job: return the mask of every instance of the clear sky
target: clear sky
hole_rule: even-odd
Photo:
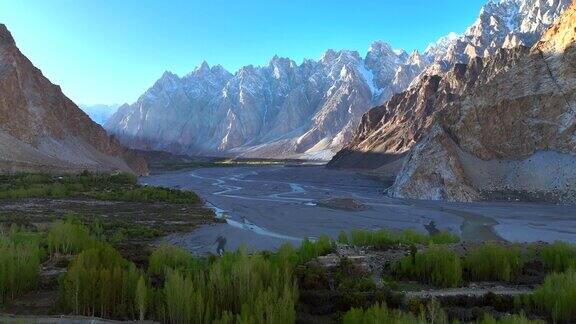
[[[246,64],[265,65],[273,55],[288,56],[300,64],[303,58],[318,59],[326,49],[354,49],[363,55],[373,40],[385,40],[395,48],[423,50],[429,43],[452,31],[460,33],[475,20],[485,0],[261,0],[56,0],[0,0],[0,22],[6,24],[23,53],[54,83],[59,84],[67,95],[77,103],[132,103],[168,69],[182,77],[205,59],[210,64],[220,64],[232,72]]]

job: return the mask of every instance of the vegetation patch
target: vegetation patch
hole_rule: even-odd
[[[409,312],[403,312],[399,310],[391,310],[384,304],[378,304],[366,309],[361,309],[353,308],[344,315],[343,320],[343,324],[368,324],[373,323],[416,324],[424,324],[431,323],[446,324],[450,322],[439,304],[434,299],[425,306],[417,310],[416,314]]]
[[[576,321],[576,270],[570,269],[562,273],[553,273],[547,276],[542,286],[535,290],[533,294],[529,295],[525,295],[518,298],[517,303],[519,307],[524,308],[533,309],[543,314],[545,314],[555,322],[572,323]]]
[[[396,275],[401,278],[406,278],[419,281],[441,287],[457,287],[462,281],[462,268],[459,256],[451,250],[441,245],[431,245],[426,251],[422,252],[413,251],[396,263],[393,270]]]
[[[402,232],[394,232],[386,229],[374,231],[355,229],[348,234],[342,231],[338,237],[338,242],[342,244],[349,244],[354,246],[369,247],[377,249],[387,249],[395,247],[401,244],[405,245],[418,244],[445,244],[456,243],[460,241],[459,237],[448,232],[442,232],[432,235],[428,235],[411,230],[405,230]]]
[[[87,316],[95,316],[113,318],[126,318],[133,319],[139,314],[136,302],[136,289],[141,274],[134,264],[125,260],[114,248],[105,244],[101,244],[96,247],[88,249],[80,253],[71,263],[66,274],[61,278],[60,283],[59,303],[64,311]]]
[[[469,252],[464,259],[463,266],[465,272],[469,280],[476,281],[502,281],[509,282],[515,279],[521,273],[524,263],[519,246],[509,246],[487,243]]]
[[[31,233],[22,232],[18,227],[13,227],[8,231],[4,231],[0,229],[0,305],[26,292],[36,288],[38,281],[41,256],[41,251],[38,238]]]
[[[550,271],[561,272],[565,271],[570,268],[576,268],[576,246],[565,242],[555,242],[554,244],[546,245],[541,248],[540,255],[542,261],[546,268]]]
[[[191,273],[204,270],[204,264],[194,257],[188,252],[172,245],[164,244],[152,251],[149,260],[148,271],[149,275],[164,276],[174,271],[187,272],[191,272]]]
[[[58,220],[50,225],[50,228],[47,237],[48,253],[53,254],[57,253],[64,254],[76,254],[94,246],[97,242],[95,238],[90,234],[88,228],[79,222],[75,222]]]
[[[148,203],[161,202],[183,204],[200,204],[200,198],[193,192],[157,187],[146,187],[138,185],[136,176],[124,173],[112,174],[99,174],[87,172],[79,174],[54,175],[46,174],[11,174],[0,175],[0,199],[43,198],[87,198],[111,201],[142,202]]]
[[[298,254],[299,261],[303,263],[308,261],[319,256],[325,255],[331,253],[334,249],[334,243],[327,235],[321,235],[318,240],[314,241],[306,238],[302,241]]]
[[[214,262],[207,271],[188,275],[184,275],[177,271],[173,272],[168,278],[165,287],[167,314],[171,322],[181,323],[217,321],[221,323],[291,323],[295,321],[295,311],[294,307],[297,296],[297,288],[292,276],[291,268],[283,268],[279,265],[288,263],[269,261],[260,254],[249,256],[245,251],[241,250],[235,253],[229,253]]]

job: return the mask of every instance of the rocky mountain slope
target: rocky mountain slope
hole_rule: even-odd
[[[95,123],[70,100],[64,95],[59,87],[53,84],[20,52],[5,25],[0,24],[0,171],[80,171],[85,169],[103,171],[119,170],[145,174],[147,170],[146,162],[124,147],[115,139],[107,135],[106,131]]]
[[[576,197],[576,69],[573,63],[576,58],[576,3],[573,3],[532,49],[524,47],[501,49],[486,58],[471,59],[468,65],[457,65],[442,77],[424,78],[413,88],[394,99],[385,107],[372,112],[384,111],[384,115],[394,109],[400,109],[406,123],[404,127],[392,118],[384,117],[374,124],[382,125],[389,123],[384,131],[381,127],[375,132],[361,129],[356,136],[356,142],[389,152],[408,153],[390,191],[393,196],[426,199],[441,199],[461,201],[470,201],[488,198],[512,198],[575,202]],[[364,117],[366,128],[370,128],[369,117]],[[402,103],[415,102],[403,108]]]
[[[448,72],[447,79],[456,78],[458,74],[468,73],[464,64],[470,63],[473,71],[482,65],[480,58],[494,56],[501,49],[517,48],[521,46],[531,47],[546,29],[553,23],[569,4],[569,0],[542,1],[538,0],[506,0],[488,2],[482,9],[478,19],[462,36],[451,34],[430,45],[423,55],[432,63],[424,67],[421,74],[416,78],[406,92],[400,93],[384,105],[373,108],[363,116],[360,124],[349,143],[332,159],[329,165],[335,167],[376,169],[393,177],[401,165],[401,160],[391,166],[390,163],[404,156],[421,137],[431,124],[432,113],[454,95],[462,92],[465,88],[453,83],[440,85],[441,76]],[[498,63],[505,67],[505,61],[497,59]],[[490,73],[499,72],[496,65]],[[441,94],[450,93],[449,97]]]
[[[245,66],[233,75],[218,66],[210,68],[206,63],[182,78],[167,72],[136,103],[124,106],[104,125],[108,131],[118,136],[123,143],[135,148],[147,150],[165,150],[180,154],[236,155],[256,157],[328,159],[352,139],[361,117],[369,108],[387,101],[394,94],[404,90],[422,75],[446,71],[457,62],[467,63],[470,58],[492,53],[498,48],[521,44],[530,45],[548,27],[567,4],[568,0],[506,0],[489,2],[482,10],[478,19],[462,36],[450,35],[431,45],[425,53],[396,51],[384,42],[373,42],[364,58],[354,51],[326,51],[319,61],[307,60],[299,65],[287,58],[274,57],[266,67]]]

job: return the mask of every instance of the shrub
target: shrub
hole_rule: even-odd
[[[334,244],[328,236],[322,234],[317,241],[312,241],[306,238],[302,241],[301,246],[298,252],[300,262],[303,263],[308,261],[319,256],[325,255],[330,253],[334,251]]]
[[[359,246],[372,247],[380,249],[388,248],[398,244],[398,238],[395,234],[390,231],[386,230],[381,230],[373,232],[365,230],[352,230],[350,234],[350,241],[352,245]]]
[[[139,314],[139,320],[142,321],[145,319],[148,303],[149,295],[148,288],[146,284],[146,280],[144,276],[141,275],[136,287],[135,296],[135,300],[136,304]]]
[[[136,301],[136,291],[141,275],[134,264],[123,259],[117,251],[108,245],[101,244],[96,247],[81,252],[71,263],[67,272],[60,280],[59,301],[64,310],[78,315],[135,319],[139,311]]]
[[[291,267],[279,268],[280,264],[290,265],[289,260],[270,260],[259,254],[249,256],[243,249],[235,253],[226,253],[222,258],[218,259],[204,271],[184,274],[179,271],[174,271],[169,274],[165,286],[164,293],[166,300],[166,310],[168,319],[174,323],[186,323],[190,322],[209,323],[216,321],[222,323],[229,323],[233,321],[240,323],[291,323],[295,321],[295,312],[294,308],[297,297],[297,289],[294,281]]]
[[[530,320],[523,314],[516,314],[506,315],[499,319],[498,320],[489,314],[485,314],[485,316],[477,323],[482,324],[544,324],[546,321],[536,320]]]
[[[36,236],[31,233],[25,233],[14,227],[13,227],[9,233],[1,233],[0,240],[0,304],[15,297],[36,287],[38,281],[40,265],[41,253]],[[23,241],[24,236],[34,238],[29,241]]]
[[[447,231],[442,231],[438,233],[430,236],[430,242],[428,243],[439,244],[451,244],[460,242],[460,237]]]
[[[547,276],[542,286],[535,290],[532,295],[525,296],[522,302],[530,307],[532,307],[539,311],[547,314],[556,322],[572,322],[576,321],[576,270],[570,269],[563,273],[553,273]]]
[[[201,262],[193,257],[189,252],[171,245],[164,244],[154,250],[150,256],[148,271],[150,275],[165,275],[169,272],[176,270],[184,272],[192,272],[202,270],[203,266]]]
[[[339,234],[337,240],[338,243],[343,244],[349,244],[348,236],[345,231],[341,230]]]
[[[102,200],[118,201],[139,202],[151,203],[154,202],[162,202],[180,204],[198,204],[200,201],[199,197],[193,192],[189,191],[181,191],[169,188],[155,187],[138,187],[128,190],[118,190],[93,193],[92,196],[97,199]]]
[[[58,253],[69,254],[75,254],[92,247],[97,243],[96,239],[90,235],[87,227],[80,223],[76,223],[71,221],[55,221],[50,227],[47,238],[48,250],[50,254]]]
[[[355,229],[350,232],[350,237],[346,236],[345,233],[341,233],[339,237],[340,242],[340,236],[352,245],[359,246],[372,247],[378,249],[385,249],[394,247],[400,244],[410,245],[411,244],[445,244],[456,243],[460,241],[459,237],[446,231],[440,232],[431,236],[409,229],[405,230],[402,232],[394,232],[385,229],[376,231],[372,231]]]
[[[576,246],[568,243],[558,241],[550,245],[543,246],[541,251],[540,256],[546,268],[551,271],[562,272],[566,270],[570,267],[576,267]]]
[[[440,324],[444,324],[449,323],[445,314],[436,301],[432,300],[422,312],[417,316],[411,313],[405,313],[398,310],[389,310],[385,304],[377,304],[365,310],[361,309],[353,308],[344,315],[343,320],[343,324],[371,324],[375,323],[392,324],[425,324],[429,323]]]
[[[442,287],[453,287],[458,285],[462,279],[462,271],[460,259],[454,252],[442,246],[431,245],[426,251],[406,256],[396,263],[393,270],[398,276],[420,281]]]
[[[469,252],[464,259],[463,266],[466,272],[470,277],[471,280],[476,280],[481,281],[485,280],[506,281],[511,281],[521,273],[524,263],[520,249],[516,246],[509,247],[501,245],[487,243]]]

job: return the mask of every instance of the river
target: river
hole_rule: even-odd
[[[525,242],[562,240],[576,243],[576,206],[511,202],[455,203],[398,199],[386,197],[382,192],[385,187],[382,183],[352,171],[331,170],[318,166],[263,166],[259,167],[231,167],[205,168],[152,175],[141,179],[142,184],[170,187],[196,191],[219,216],[226,219],[226,223],[206,225],[190,233],[172,235],[166,238],[170,242],[198,254],[216,251],[215,239],[222,235],[226,240],[226,249],[233,250],[244,244],[251,250],[274,250],[284,243],[289,242],[296,245],[305,237],[315,238],[324,233],[335,238],[340,231],[358,228],[374,230],[384,228],[399,230],[408,228],[425,232],[424,226],[434,220],[437,228],[454,232],[466,240],[500,240]],[[335,197],[353,198],[366,206],[363,210],[353,211],[327,208],[316,205],[318,201]]]

